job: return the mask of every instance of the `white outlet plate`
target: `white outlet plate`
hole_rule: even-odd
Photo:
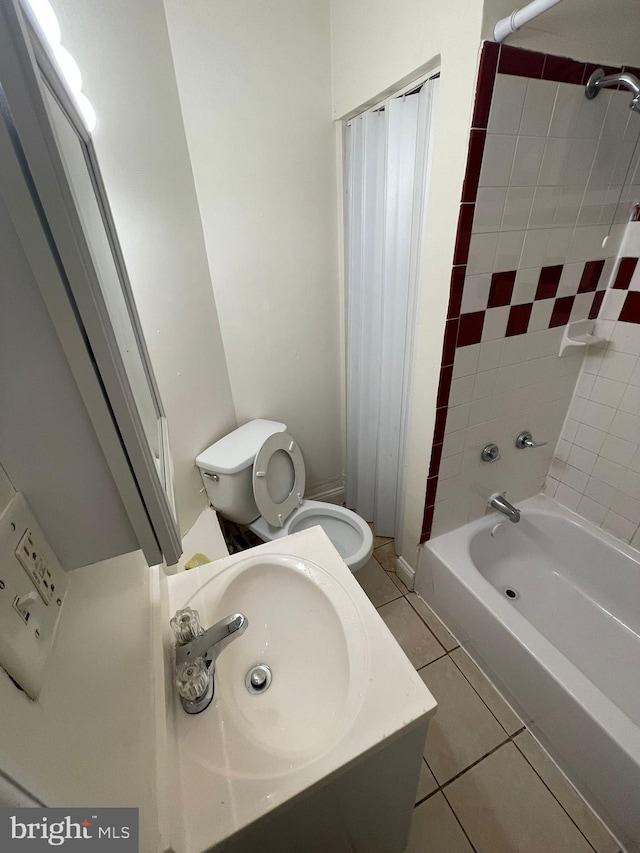
[[[33,700],[38,697],[44,678],[68,584],[68,579],[22,495],[17,493],[0,517],[0,665],[24,690]]]

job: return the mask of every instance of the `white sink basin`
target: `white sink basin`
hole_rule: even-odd
[[[322,852],[343,850],[329,833],[324,841],[320,836],[351,796],[357,797],[338,822],[348,824],[354,811],[367,804],[360,823],[389,851],[395,848],[389,839],[402,837],[402,823],[388,817],[371,799],[378,785],[380,803],[387,803],[404,784],[408,810],[412,807],[427,719],[437,707],[434,700],[323,531],[317,527],[165,579],[162,624],[165,666],[164,684],[157,685],[167,699],[166,738],[168,757],[166,808],[172,849],[179,853],[200,853],[224,841],[224,849],[270,851],[260,818],[286,804],[286,822],[277,829],[273,850],[282,850],[283,831],[288,836],[293,808],[308,809],[298,826],[319,822],[312,834]],[[198,611],[204,628],[238,611],[246,615],[249,626],[217,658],[214,702],[199,715],[185,714],[173,684],[173,641],[167,618],[188,605]],[[264,693],[251,694],[244,685],[248,671],[260,663],[270,666],[273,681]],[[392,748],[392,762],[375,757],[386,743],[406,745]],[[253,848],[246,839],[256,826],[260,827],[259,845]],[[360,766],[364,768],[362,781],[366,795],[358,794]],[[292,850],[311,848],[289,841]],[[350,828],[347,833],[352,840],[361,830]],[[393,777],[394,794],[389,794],[389,777]],[[279,827],[271,813],[268,826]],[[327,780],[342,779],[332,787]]]
[[[347,590],[322,567],[304,558],[279,554],[260,554],[229,564],[204,583],[184,604],[198,610],[204,627],[238,611],[248,618],[248,629],[222,653],[216,665],[214,703],[206,711],[184,722],[186,751],[196,760],[232,777],[273,777],[315,759],[333,747],[348,731],[361,704],[369,670],[365,631],[356,604]],[[245,674],[258,663],[270,666],[273,681],[264,693],[251,694],[245,686]],[[207,738],[209,745],[203,756],[202,738]]]

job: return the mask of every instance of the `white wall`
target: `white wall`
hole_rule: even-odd
[[[179,90],[236,411],[239,424],[260,416],[284,421],[299,442],[306,461],[308,494],[343,472],[342,366],[340,357],[341,307],[338,287],[336,171],[330,97],[329,4],[312,0],[218,0],[166,0],[165,5]]]
[[[61,22],[63,43],[71,50],[83,73],[83,88],[96,109],[98,120],[94,140],[160,391],[168,418],[176,481],[176,495],[181,528],[186,532],[205,505],[201,481],[193,460],[200,451],[236,425],[215,303],[213,298],[196,197],[173,68],[162,0],[51,0]]]
[[[0,705],[4,721],[0,731],[0,754],[3,767],[10,766],[15,780],[47,805],[63,807],[101,807],[124,806],[140,808],[140,853],[154,853],[160,848],[156,796],[156,733],[154,720],[151,633],[150,572],[140,551],[70,573],[70,581],[43,689],[37,702],[31,701],[0,668]]]
[[[15,490],[4,469],[0,465],[0,515],[14,496]]]
[[[435,418],[435,404],[459,202],[465,167],[467,143],[480,41],[482,7],[476,0],[459,0],[443,3],[432,0],[376,0],[333,0],[331,7],[333,110],[335,119],[351,114],[378,100],[383,93],[416,76],[424,69],[441,65],[441,77],[430,192],[425,221],[420,305],[417,320],[416,356],[409,437],[404,532],[402,539],[402,556],[415,567],[425,499],[426,480]]]

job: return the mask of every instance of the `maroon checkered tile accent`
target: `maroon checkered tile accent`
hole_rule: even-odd
[[[619,263],[615,279],[612,286],[615,289],[628,290],[638,262],[638,258],[628,257],[622,257]]]
[[[623,322],[627,322],[636,324],[640,324],[640,291],[631,291],[627,293],[623,307],[620,313],[619,320]]]
[[[462,347],[481,342],[485,313],[484,311],[461,314],[458,333],[457,346]]]
[[[507,324],[506,333],[506,337],[508,337],[525,334],[527,330],[533,307],[533,303],[527,303],[518,305],[511,307]]]
[[[487,308],[493,308],[505,306],[510,304],[513,294],[513,290],[515,282],[516,270],[505,272],[497,272],[492,274]]]
[[[596,291],[604,265],[604,260],[586,262],[582,276],[578,288],[578,293],[582,293]]]
[[[588,315],[588,319],[597,319],[605,294],[605,290],[598,290],[594,295],[593,301]]]
[[[535,296],[536,300],[548,298],[555,298],[558,288],[563,269],[563,265],[555,265],[542,267]]]
[[[575,296],[568,296],[556,299],[549,324],[549,328],[551,328],[566,325],[569,321],[572,308],[575,300]]]

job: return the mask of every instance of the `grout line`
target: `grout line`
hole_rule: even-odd
[[[519,747],[517,743],[514,744],[522,756],[529,765],[551,795],[585,839],[591,848],[597,853],[596,849],[588,837],[574,819],[551,789],[544,779],[529,760],[527,756]],[[598,818],[599,822],[603,825],[610,835],[610,831],[602,821]],[[587,802],[583,800],[588,807],[589,811],[593,811]],[[546,756],[546,752],[542,746],[541,748]],[[568,779],[566,784],[570,784]]]
[[[461,829],[470,846],[475,853],[477,853],[477,850],[473,843],[464,826],[462,822],[444,793],[443,791],[442,794],[445,802],[453,814],[454,817]]]
[[[457,664],[448,651],[448,654],[452,662],[474,690],[478,696],[507,735],[511,735],[505,727],[500,721],[497,716],[463,671]],[[518,731],[519,734],[525,727],[524,723],[497,691],[491,682],[469,655],[470,663],[477,668],[482,677],[486,679],[491,688],[495,691],[496,695],[500,701],[504,702],[505,706],[513,713],[522,724],[522,726]]]

